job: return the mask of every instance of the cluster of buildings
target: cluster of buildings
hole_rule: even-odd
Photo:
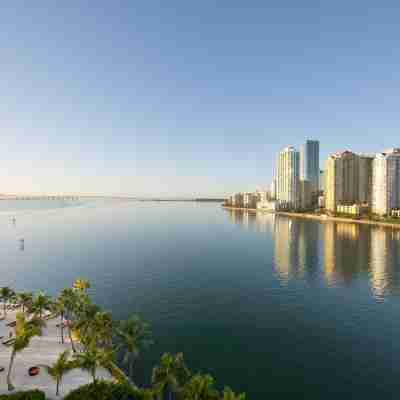
[[[375,214],[381,216],[387,216],[400,217],[400,149],[395,148],[373,155],[355,153],[351,151],[344,151],[330,155],[326,161],[324,171],[320,170],[320,150],[319,141],[313,140],[307,140],[298,150],[291,146],[284,149],[278,155],[275,177],[272,182],[269,190],[252,193],[235,193],[226,200],[226,205],[234,207],[265,209],[271,211],[324,211],[330,215],[343,214],[358,216],[365,214]]]
[[[331,155],[326,162],[325,174],[326,185],[324,196],[326,211],[333,213],[346,213],[346,208],[352,206],[354,215],[358,215],[370,213],[382,216],[398,216],[400,207],[400,149],[395,148],[373,155],[358,154],[348,151]]]

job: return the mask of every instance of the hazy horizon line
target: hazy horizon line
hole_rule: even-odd
[[[92,197],[105,198],[116,198],[139,199],[200,199],[206,199],[210,198],[212,199],[217,198],[215,199],[223,198],[227,196],[227,194],[221,195],[195,195],[197,194],[181,196],[183,195],[171,195],[167,196],[163,195],[145,195],[123,194],[112,194],[90,193],[51,193],[25,192],[19,193],[0,193],[0,198],[28,197],[84,197],[88,198]]]

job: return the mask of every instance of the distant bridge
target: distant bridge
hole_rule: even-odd
[[[0,201],[3,200],[72,200],[95,199],[134,199],[129,197],[111,196],[89,195],[0,195]]]
[[[0,201],[3,200],[53,200],[74,201],[88,199],[99,199],[122,200],[126,200],[148,202],[191,202],[195,201],[202,202],[220,202],[224,200],[220,198],[145,198],[125,196],[112,196],[90,195],[0,195]]]
[[[16,196],[10,195],[6,195],[8,196],[0,196],[0,200],[78,200],[82,197],[78,196],[66,195],[58,195],[60,196],[54,195],[55,196],[49,195],[14,195]]]

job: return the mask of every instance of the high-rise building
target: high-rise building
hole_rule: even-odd
[[[325,174],[323,170],[320,170],[319,175],[319,190],[320,192],[324,192],[325,190]]]
[[[333,154],[327,160],[325,172],[325,199],[327,211],[336,212],[339,205],[367,204],[370,208],[372,201],[372,168],[374,157],[370,155],[360,154],[356,154],[346,150],[345,152]]]
[[[372,202],[372,171],[374,156],[372,155],[360,154],[359,157],[359,203],[367,203],[371,208]]]
[[[377,154],[373,162],[372,183],[372,212],[381,215],[389,215],[393,209],[400,208],[400,149],[391,149],[384,153]]]
[[[277,187],[276,183],[276,179],[274,177],[273,179],[270,186],[270,198],[271,200],[275,200],[276,198],[276,194],[277,190],[276,185]]]
[[[247,193],[243,193],[243,206],[246,208],[256,208],[258,197],[259,196],[255,193],[249,192],[245,192]]]
[[[319,175],[320,171],[319,166],[319,141],[313,140],[307,140],[305,144],[301,145],[300,150],[300,180],[309,181],[311,185],[311,189],[312,193],[317,193],[319,189]]]
[[[310,182],[306,180],[300,180],[299,184],[300,196],[300,208],[304,210],[310,209],[312,206],[314,202],[313,201],[313,193],[311,189],[311,182]]]
[[[243,194],[241,193],[236,193],[231,196],[231,205],[234,207],[243,207]]]
[[[269,191],[261,190],[257,190],[255,194],[257,203],[258,202],[265,202],[269,200],[270,196],[270,192]]]
[[[344,151],[344,152],[331,155],[326,162],[325,175],[325,206],[328,211],[335,212],[338,204],[353,204],[359,202],[359,156],[352,152],[348,151]]]
[[[299,175],[299,152],[292,147],[287,147],[279,153],[277,169],[277,199],[280,204],[290,209],[298,209],[300,205]]]

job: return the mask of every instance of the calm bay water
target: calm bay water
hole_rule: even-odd
[[[164,351],[174,352],[183,351],[190,368],[213,374],[219,382],[248,393],[250,399],[263,399],[270,395],[281,399],[294,397],[322,399],[353,398],[373,399],[385,395],[392,399],[400,390],[400,239],[400,232],[361,225],[303,220],[279,216],[228,211],[215,204],[175,203],[147,203],[120,201],[104,201],[72,203],[43,202],[30,207],[27,200],[24,205],[0,202],[0,286],[8,285],[20,290],[45,290],[53,295],[78,277],[88,278],[92,282],[94,299],[117,318],[125,318],[134,313],[139,313],[152,324],[155,343],[136,365],[136,381],[148,384],[152,366]],[[14,214],[16,218],[15,226],[10,219]]]

